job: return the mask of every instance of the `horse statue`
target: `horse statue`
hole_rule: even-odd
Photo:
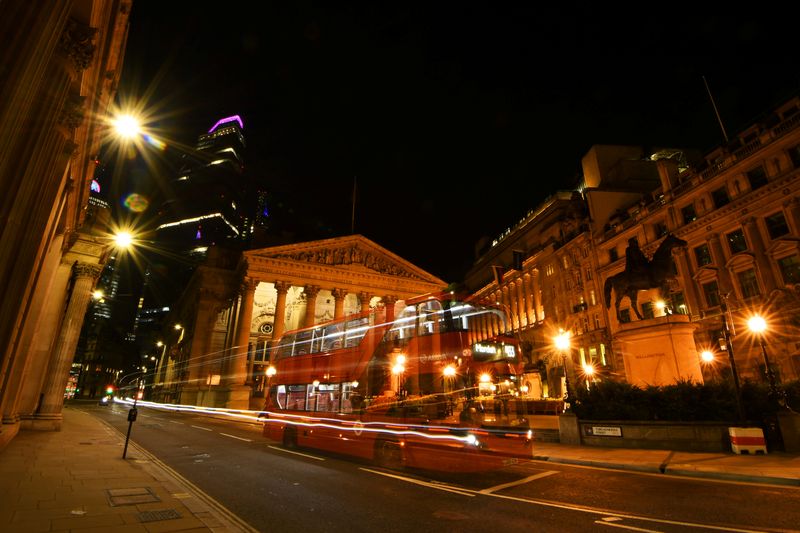
[[[626,264],[625,270],[606,279],[604,286],[604,296],[607,309],[611,307],[611,290],[615,293],[615,306],[617,319],[620,320],[620,302],[626,295],[630,300],[631,306],[639,320],[643,318],[638,307],[638,291],[658,288],[664,297],[668,292],[668,280],[673,277],[672,270],[671,252],[675,248],[687,246],[687,242],[669,233],[662,241],[650,260],[644,268],[638,271],[631,271],[631,265]]]

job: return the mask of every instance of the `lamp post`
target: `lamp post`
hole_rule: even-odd
[[[741,391],[738,373],[735,362],[733,347],[730,332],[730,322],[726,318],[728,311],[729,313],[726,301],[726,297],[721,295],[721,301],[720,303],[722,314],[721,313],[723,337],[728,355],[730,369],[734,384],[737,413],[740,422],[744,423],[745,419],[741,396]]]
[[[561,329],[559,334],[555,336],[554,341],[556,349],[560,351],[562,356],[562,362],[564,374],[564,389],[563,393],[564,411],[566,413],[571,412],[570,399],[572,395],[571,394],[566,361],[571,348],[570,333]]]
[[[747,321],[748,329],[758,337],[762,352],[766,374],[769,386],[769,393],[773,400],[777,402],[781,406],[785,405],[782,395],[778,390],[774,373],[771,366],[766,348],[765,333],[767,329],[767,324],[764,318],[756,314]]]

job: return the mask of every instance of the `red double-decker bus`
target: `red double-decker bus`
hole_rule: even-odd
[[[497,307],[456,298],[450,293],[408,299],[395,318],[387,320],[385,308],[285,333],[273,347],[270,384],[264,412],[264,435],[289,447],[313,448],[366,459],[391,468],[404,467],[445,471],[485,471],[531,457],[531,433],[515,402],[520,393],[521,358],[518,341],[502,332],[507,331],[507,316]]]

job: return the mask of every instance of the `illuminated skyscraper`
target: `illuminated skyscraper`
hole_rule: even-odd
[[[184,155],[180,172],[172,185],[172,196],[161,208],[157,227],[159,241],[171,246],[173,250],[203,257],[208,246],[215,244],[230,247],[240,247],[248,242],[257,206],[252,184],[245,171],[244,159],[246,144],[243,132],[243,120],[237,115],[219,119],[206,133],[199,136],[195,151]]]

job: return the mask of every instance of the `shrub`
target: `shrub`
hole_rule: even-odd
[[[578,418],[588,420],[652,420],[675,421],[714,421],[727,422],[738,420],[734,386],[730,380],[709,382],[704,384],[688,381],[681,381],[672,385],[639,387],[626,383],[607,381],[593,384],[590,390],[580,387],[574,392],[573,409]],[[778,406],[769,396],[769,388],[765,383],[749,381],[743,381],[740,387],[745,418],[750,421],[761,420],[775,415]],[[782,385],[790,406],[798,406],[800,402],[800,380]]]

